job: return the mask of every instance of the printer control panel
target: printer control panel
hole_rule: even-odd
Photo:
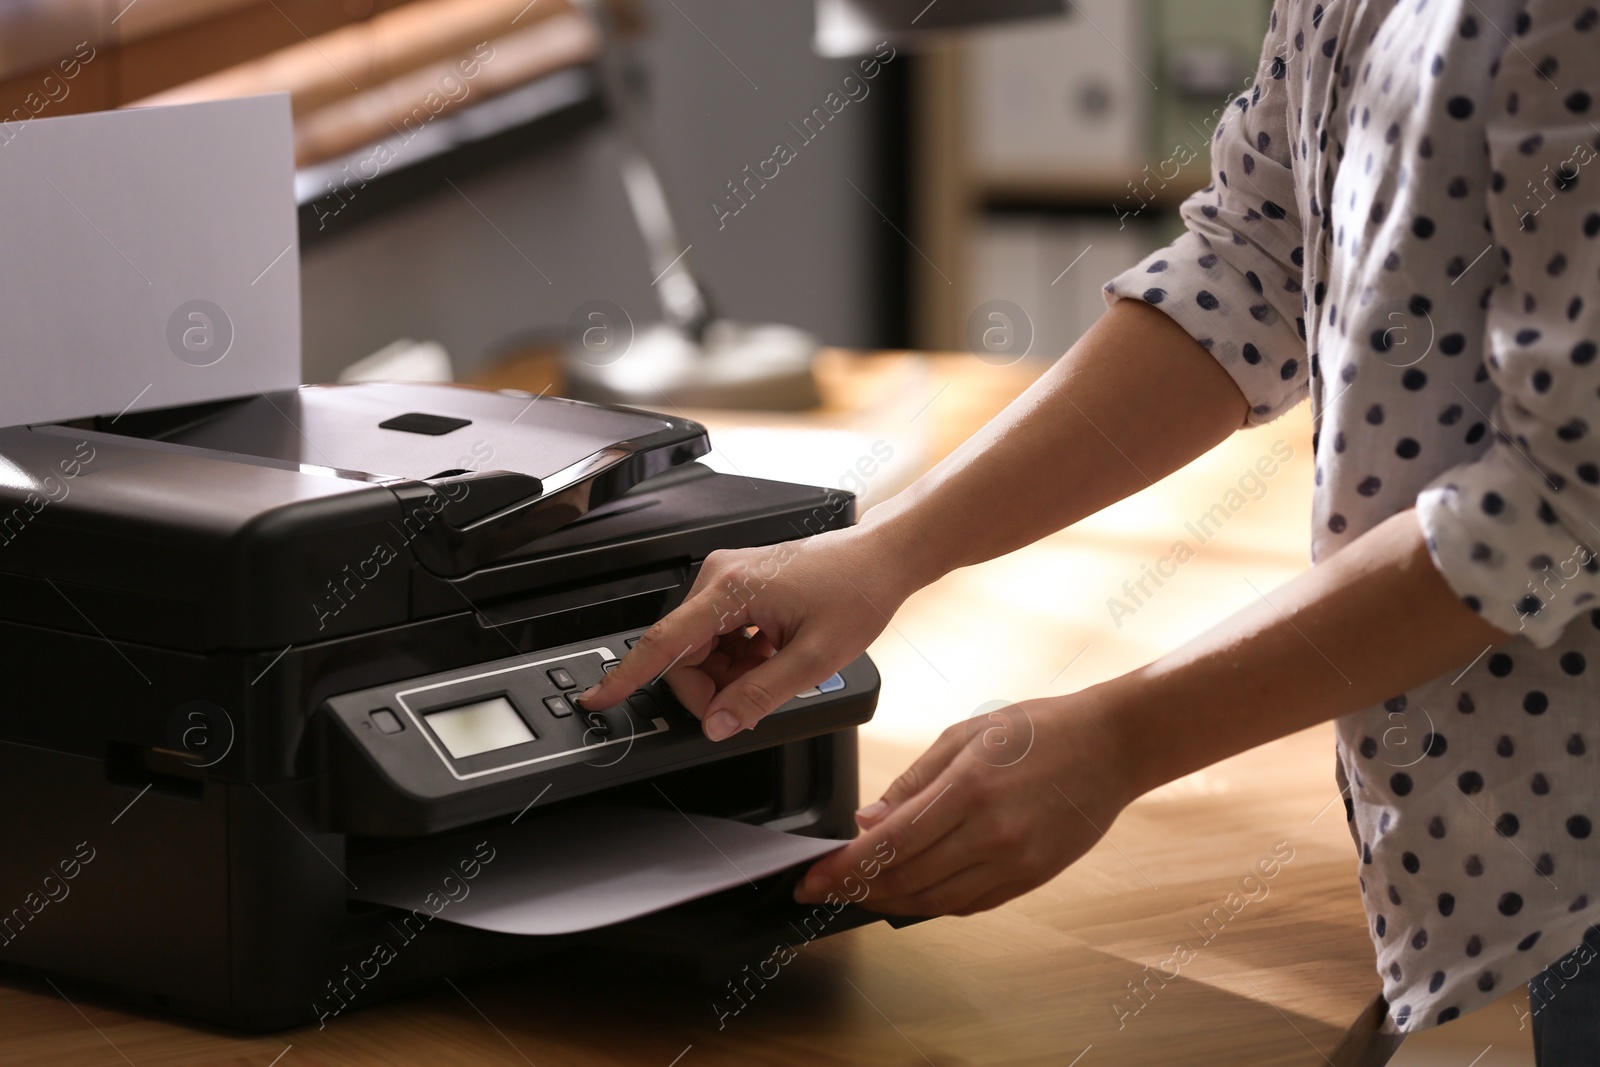
[[[715,744],[704,737],[697,719],[679,704],[664,681],[644,686],[613,707],[589,711],[576,702],[577,695],[598,682],[639,639],[639,630],[333,697],[323,705],[323,757],[327,762],[324,822],[342,832],[388,834],[428,832],[512,812],[535,800],[559,800],[690,765],[856,725],[871,718],[880,680],[866,656],[787,702],[755,728]]]

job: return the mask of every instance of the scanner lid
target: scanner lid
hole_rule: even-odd
[[[700,455],[709,450],[703,427],[687,420],[635,410],[608,407],[513,390],[490,391],[464,386],[433,383],[352,383],[302,386],[297,390],[262,394],[213,407],[201,415],[168,414],[162,427],[160,415],[129,427],[133,435],[254,457],[334,469],[345,475],[381,482],[400,480],[435,481],[491,470],[512,472],[553,485],[567,484],[566,474],[598,453],[613,449],[639,453],[701,443]]]
[[[55,630],[118,636],[166,646],[202,649],[284,647],[276,640],[317,641],[386,628],[413,619],[412,584],[460,579],[525,555],[527,545],[582,518],[644,480],[687,464],[710,449],[704,428],[686,419],[545,397],[437,384],[361,384],[301,388],[195,407],[159,409],[91,420],[0,429],[0,618]]]
[[[443,520],[411,544],[423,566],[442,577],[467,574],[615,499],[639,482],[709,452],[705,428],[690,420],[632,409],[601,406],[548,395],[430,383],[353,383],[309,386],[196,408],[150,412],[122,418],[105,429],[144,441],[225,455],[229,460],[382,485],[393,491],[405,510],[429,501]]]

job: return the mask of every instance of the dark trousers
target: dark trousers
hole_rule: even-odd
[[[1536,1067],[1577,1067],[1600,1064],[1600,927],[1591,926],[1578,948],[1529,982],[1530,1007]]]

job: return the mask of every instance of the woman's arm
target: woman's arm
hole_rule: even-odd
[[[648,631],[626,659],[582,700],[591,707],[609,707],[671,666],[667,679],[688,709],[707,721],[706,733],[716,741],[751,726],[790,697],[824,679],[863,651],[910,593],[952,569],[993,557],[1034,541],[1147,486],[1214,446],[1246,421],[1246,401],[1229,375],[1193,338],[1164,314],[1134,300],[1115,304],[1071,350],[992,422],[904,492],[868,512],[860,526],[785,545],[712,554],[685,603]],[[753,624],[761,631],[753,639],[738,632]]]
[[[797,897],[813,902],[859,885],[863,869],[876,869],[865,904],[876,911],[906,914],[968,913],[994,906],[1043,883],[1090,848],[1128,802],[1158,785],[1275,738],[1374,704],[1463,665],[1508,638],[1460,602],[1433,564],[1413,510],[1385,521],[1306,573],[1151,665],[1075,695],[1025,702],[1010,710],[1010,743],[1031,732],[1032,747],[1023,759],[1009,764],[988,746],[986,723],[955,725],[861,816],[863,836],[814,865]]]
[[[1060,360],[997,417],[906,490],[867,512],[861,527],[890,544],[918,588],[955,569],[997,557],[1068,526],[1154,483],[1204,453],[1244,424],[1247,413],[1244,396],[1221,366],[1169,317],[1140,302],[1120,301]]]
[[[1216,122],[1212,147],[1213,184],[1182,205],[1186,234],[1107,286],[1117,302],[1039,381],[980,433],[899,496],[871,510],[857,528],[769,548],[711,555],[684,605],[657,624],[584,702],[596,708],[614,703],[661,672],[715,741],[752,726],[790,696],[815,684],[864,651],[909,594],[951,569],[997,556],[1072,523],[1152,483],[1199,455],[1244,423],[1265,421],[1289,409],[1308,393],[1309,369],[1302,326],[1301,239],[1283,84],[1288,24],[1274,8],[1254,83]]]
[[[1129,714],[1117,724],[1122,750],[1139,754],[1126,760],[1132,789],[1142,792],[1241,751],[1314,724],[1377,704],[1466,664],[1511,636],[1489,625],[1460,601],[1433,564],[1415,512],[1409,509],[1390,518],[1309,571],[1189,643],[1111,684]],[[1445,723],[1446,715],[1433,714],[1433,722]]]

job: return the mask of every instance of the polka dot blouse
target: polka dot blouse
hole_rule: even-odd
[[[1310,393],[1316,429],[1313,559],[1324,559],[1401,509],[1416,508],[1436,566],[1464,603],[1516,639],[1442,678],[1338,721],[1338,768],[1392,1026],[1404,1031],[1437,1025],[1491,1002],[1573,949],[1600,909],[1600,508],[1600,101],[1600,7],[1568,0],[1276,0],[1255,85],[1227,107],[1214,130],[1213,184],[1183,204],[1187,233],[1107,285],[1108,297],[1155,304],[1207,348],[1245,393],[1254,423],[1275,419]]]

